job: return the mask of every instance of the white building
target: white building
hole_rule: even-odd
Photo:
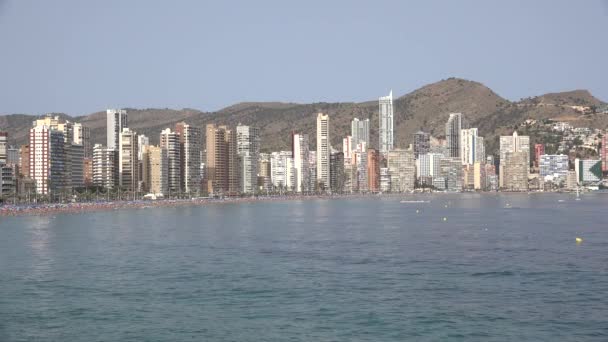
[[[128,128],[124,128],[119,137],[119,157],[118,161],[119,169],[119,184],[122,189],[130,191],[137,191],[139,184],[139,165],[137,157],[138,155],[138,146],[137,133]]]
[[[0,164],[6,164],[8,160],[8,133],[4,132],[0,132]]]
[[[370,140],[369,139],[369,119],[361,120],[354,118],[351,122],[351,129],[352,145],[356,145],[364,141],[369,147]]]
[[[460,134],[460,157],[463,165],[472,165],[477,161],[478,135],[478,128],[470,128],[468,129],[461,129]]]
[[[545,181],[548,176],[552,179],[558,179],[566,181],[567,176],[569,168],[569,159],[567,155],[552,155],[544,154],[540,156],[539,165],[539,176]]]
[[[240,189],[241,193],[254,193],[257,187],[258,165],[258,161],[260,150],[260,133],[258,128],[256,127],[241,125],[237,125],[236,129],[237,135],[237,153],[239,157],[240,169]]]
[[[117,167],[116,152],[114,149],[110,149],[100,144],[95,144],[93,148],[93,184],[108,189],[112,189],[115,187],[118,180],[117,173]]]
[[[169,128],[163,129],[160,134],[160,147],[167,150],[168,168],[168,193],[178,193],[181,189],[181,157],[180,138],[178,134]]]
[[[187,193],[197,193],[200,189],[201,184],[200,173],[200,167],[201,135],[201,129],[197,127],[187,124],[184,122],[176,123],[175,132],[179,136],[180,156],[180,161],[179,165],[180,171],[180,186],[181,190]]]
[[[330,151],[331,153],[329,130],[330,130],[329,121],[329,116],[318,112],[317,119],[317,151],[316,155],[317,161],[316,160],[317,174],[317,182],[321,185],[321,189],[326,190],[330,190]]]
[[[419,179],[426,178],[432,178],[440,176],[440,161],[444,156],[443,154],[435,153],[427,153],[425,154],[420,154],[417,163],[417,175]]]
[[[295,183],[297,192],[306,192],[310,190],[310,179],[309,156],[309,136],[306,134],[294,134],[293,139],[293,153],[296,176]]]
[[[118,150],[119,146],[119,137],[122,132],[123,128],[126,128],[128,123],[127,118],[127,114],[126,110],[122,109],[107,109],[106,113],[107,119],[107,136],[106,141],[107,148],[111,149]]]
[[[282,190],[291,191],[295,190],[296,173],[294,161],[292,157],[291,151],[282,151],[278,152],[273,152],[270,157],[271,169],[271,179],[273,187],[278,190]]]
[[[75,123],[72,125],[73,133],[73,137],[72,144],[77,145],[82,145],[84,150],[84,158],[90,158],[92,155],[92,147],[90,137],[90,131],[89,127],[84,126],[80,123]]]
[[[380,97],[379,100],[379,148],[381,154],[385,156],[394,147],[393,142],[394,137],[393,136],[393,118],[394,114],[393,109],[393,102],[392,89],[388,96]]]
[[[45,125],[38,125],[30,129],[29,140],[30,150],[29,159],[30,177],[35,181],[37,193],[46,195],[66,189],[68,180],[66,176],[66,161],[64,133]]]
[[[587,159],[585,160],[577,158],[575,160],[575,166],[576,178],[579,185],[583,185],[591,183],[595,183],[600,181],[602,177],[601,160],[591,160]]]

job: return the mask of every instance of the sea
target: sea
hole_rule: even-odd
[[[604,194],[554,194],[444,194],[249,202],[158,208],[149,208],[34,216],[0,217],[0,341],[480,341],[608,341],[608,195]]]

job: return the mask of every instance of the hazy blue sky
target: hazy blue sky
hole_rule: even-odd
[[[281,101],[298,102],[371,100],[393,89],[396,95],[402,95],[423,85],[453,76],[482,82],[502,96],[513,100],[547,92],[585,88],[608,102],[608,4],[605,0],[575,1],[217,1],[168,1],[0,0],[0,114],[62,112],[78,115],[114,107],[162,107],[213,110],[242,101]]]

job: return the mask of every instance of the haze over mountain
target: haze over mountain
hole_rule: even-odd
[[[429,132],[435,137],[442,138],[449,113],[462,112],[471,126],[480,128],[480,135],[486,136],[487,151],[495,152],[498,134],[510,134],[515,126],[527,119],[557,119],[569,121],[576,126],[585,126],[603,129],[608,127],[608,114],[594,113],[583,114],[576,106],[590,107],[596,109],[607,105],[585,90],[577,90],[560,93],[553,93],[527,98],[517,102],[506,100],[481,83],[457,78],[451,78],[427,85],[394,100],[395,146],[406,147],[412,142],[412,134],[420,129]],[[321,112],[330,114],[330,135],[333,147],[339,148],[343,137],[350,134],[350,123],[353,118],[370,119],[370,137],[372,147],[377,147],[378,133],[378,99],[360,103],[316,103],[306,104],[267,102],[249,102],[236,104],[215,112],[204,112],[194,109],[128,109],[129,127],[148,136],[153,144],[158,143],[160,130],[182,121],[203,127],[207,123],[225,124],[233,126],[239,123],[261,127],[262,151],[272,151],[290,148],[290,133],[294,131],[308,133],[311,137],[311,148],[315,147],[316,125],[316,113]],[[0,131],[9,131],[11,143],[17,145],[26,143],[28,130],[36,115],[13,114],[0,117]],[[61,114],[66,118],[90,127],[93,142],[105,144],[106,119],[105,110],[84,116],[72,117]]]

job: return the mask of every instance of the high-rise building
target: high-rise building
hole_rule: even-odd
[[[9,146],[7,149],[7,154],[6,163],[10,165],[14,165],[19,166],[19,150],[17,147],[13,146]]]
[[[273,152],[270,157],[271,173],[272,186],[278,191],[293,191],[295,187],[296,176],[295,167],[291,151],[282,151],[278,152]]]
[[[487,180],[485,162],[480,161],[476,161],[473,166],[474,172],[474,189],[477,190],[486,190],[487,186],[486,182]]]
[[[505,152],[501,160],[500,171],[501,169],[501,188],[507,191],[528,191],[529,151],[517,150],[513,152]]]
[[[604,172],[608,172],[608,130],[607,130],[603,132],[602,138],[602,142],[600,156],[602,163],[602,171]]]
[[[348,164],[348,163],[352,163],[351,158],[352,160],[352,151],[354,150],[354,146],[356,146],[356,144],[353,145],[353,141],[352,136],[346,136],[343,140],[343,144],[342,144],[345,163]]]
[[[36,182],[36,190],[38,194],[50,195],[62,190],[66,189],[67,178],[66,175],[66,161],[64,133],[45,125],[37,125],[29,130],[29,144],[30,148],[29,159],[29,171],[30,177]]]
[[[317,182],[320,186],[320,190],[330,190],[330,152],[331,152],[329,132],[330,128],[329,121],[329,116],[318,112],[317,119],[317,151],[316,155],[317,161],[316,160],[317,174]]]
[[[336,150],[332,150],[330,154],[330,187],[333,192],[338,193],[342,193],[344,190],[344,156],[343,152]]]
[[[93,157],[89,157],[91,158],[84,158],[83,167],[83,173],[84,185],[85,187],[89,187],[93,185]],[[91,153],[91,156],[93,156],[93,153]]]
[[[539,168],[539,175],[543,181],[551,180],[555,183],[558,178],[560,182],[561,181],[565,182],[569,168],[569,159],[567,155],[553,155],[543,154],[539,156],[538,155],[537,164]],[[535,144],[535,152],[538,146],[544,146],[541,144]]]
[[[13,164],[9,165],[10,164],[0,163],[0,197],[7,197],[13,195],[17,192],[17,170],[18,166]]]
[[[478,128],[470,128],[468,129],[461,129],[460,134],[460,156],[462,165],[472,165],[475,163],[477,155],[476,151],[478,146],[477,138],[478,139]]]
[[[217,126],[213,124],[207,124],[206,129],[206,169],[207,167],[205,185],[208,192],[212,194],[234,194],[238,192],[238,162],[237,153],[236,134],[226,126]]]
[[[29,166],[30,160],[30,150],[29,145],[23,145],[20,147],[19,154],[20,166],[19,171],[21,176],[25,178],[30,178]]]
[[[373,192],[378,192],[380,189],[380,159],[379,152],[374,149],[367,149],[367,169],[368,191]]]
[[[415,186],[416,167],[413,149],[394,149],[389,151],[387,160],[388,170],[390,174],[391,192],[402,192],[413,191]]]
[[[461,138],[460,137],[461,131],[464,127],[462,113],[450,113],[448,120],[446,124],[446,141],[447,145],[448,153],[447,157],[459,158],[461,150],[460,147]]]
[[[7,163],[8,155],[8,133],[6,132],[0,132],[0,164],[5,164]]]
[[[143,169],[145,174],[143,178],[146,185],[145,188],[150,193],[163,196],[168,194],[169,186],[169,163],[167,149],[157,146],[148,145],[144,147],[145,151],[143,158],[144,165]]]
[[[139,173],[138,152],[138,146],[137,133],[128,128],[124,128],[119,137],[119,185],[123,190],[132,191],[137,191],[139,187]]]
[[[319,190],[318,186],[317,177],[317,152],[315,151],[310,151],[309,154],[309,170],[311,183],[309,185],[309,189],[312,191],[317,191]]]
[[[168,194],[174,193],[178,193],[182,190],[181,185],[181,153],[180,136],[169,128],[163,129],[160,134],[160,147],[166,149],[168,161]]]
[[[197,127],[182,122],[176,124],[175,131],[179,138],[180,154],[180,182],[181,190],[187,193],[195,193],[200,190],[201,179],[200,178],[200,168],[201,137],[201,130]]]
[[[94,185],[108,189],[116,188],[118,181],[117,155],[115,149],[110,149],[100,144],[95,144],[93,148],[93,183]]]
[[[440,160],[444,157],[443,154],[435,153],[426,153],[424,154],[420,154],[417,163],[417,176],[420,183],[427,185],[431,185],[434,177],[440,176]]]
[[[464,184],[463,170],[462,163],[460,157],[445,157],[440,159],[440,177],[435,177],[433,181],[433,185],[440,189],[442,188],[438,186],[441,181],[443,181],[445,185],[443,189],[454,192],[462,191]],[[439,181],[435,182],[436,178]]]
[[[64,138],[63,151],[64,160],[63,161],[63,174],[62,189],[67,191],[72,185],[72,164],[70,160],[72,154],[71,147],[73,143],[74,137],[73,123],[69,121],[61,119],[59,116],[55,116],[48,114],[42,118],[38,119],[33,122],[33,127],[44,126],[49,128],[52,130],[61,132]]]
[[[76,188],[80,188],[85,186],[84,166],[85,160],[84,156],[85,152],[84,146],[80,144],[71,144],[69,152],[68,161],[70,164],[71,177],[70,181],[71,187]]]
[[[602,177],[601,160],[597,160],[583,159],[576,158],[574,163],[575,167],[576,177],[578,185],[586,185],[591,183],[595,183],[600,181]]]
[[[379,100],[379,147],[381,155],[386,155],[389,151],[393,149],[393,142],[394,138],[393,133],[393,118],[394,114],[393,109],[393,102],[392,89],[388,96],[380,97]]]
[[[369,119],[361,120],[354,118],[351,122],[351,128],[352,144],[356,145],[361,142],[365,142],[369,147],[369,131],[370,133]]]
[[[82,145],[84,150],[84,158],[92,158],[92,147],[90,137],[90,128],[82,125],[81,123],[73,123],[73,137],[72,144],[77,145]]]
[[[239,159],[240,169],[240,193],[255,193],[257,187],[258,167],[258,162],[260,150],[260,136],[259,129],[256,127],[241,125],[237,125],[236,129],[237,135],[237,151]]]
[[[541,159],[541,156],[545,154],[545,146],[542,144],[537,143],[537,144],[534,145],[535,157],[534,162],[534,166],[537,168],[539,168],[539,164]]]
[[[107,133],[106,140],[107,148],[112,149],[117,151],[119,147],[119,137],[123,130],[128,125],[127,114],[126,110],[122,109],[107,109],[106,114],[107,123],[106,128]]]
[[[525,161],[526,169],[526,187],[527,189],[527,177],[529,170],[530,149],[529,140],[529,136],[518,136],[517,132],[515,131],[512,136],[500,136],[500,158],[499,181],[499,186],[502,188],[513,188],[514,186],[505,184],[506,177],[503,173],[506,165],[506,154],[510,152],[524,152],[527,156]],[[512,156],[510,160],[512,161],[520,161],[519,156]],[[515,187],[520,188],[523,182]],[[520,170],[518,166],[515,170]]]
[[[414,150],[414,155],[417,160],[421,154],[425,154],[429,152],[430,152],[430,134],[422,131],[419,131],[413,134],[414,142],[413,146]]]
[[[138,141],[138,160],[141,162],[143,159],[143,155],[145,151],[145,147],[149,145],[150,145],[149,139],[150,138],[145,135],[139,133],[137,137]]]
[[[309,136],[306,134],[293,134],[293,153],[296,176],[296,191],[300,193],[309,191],[310,182],[309,157]]]
[[[353,190],[361,192],[368,192],[368,169],[367,164],[368,160],[367,155],[367,145],[364,143],[359,143],[353,153],[353,159],[352,161],[356,169],[355,175],[356,175],[355,181],[353,184]]]
[[[261,191],[269,192],[271,189],[272,184],[271,179],[271,172],[270,155],[267,153],[260,153],[258,163],[258,168],[259,172],[258,177],[258,186]]]

